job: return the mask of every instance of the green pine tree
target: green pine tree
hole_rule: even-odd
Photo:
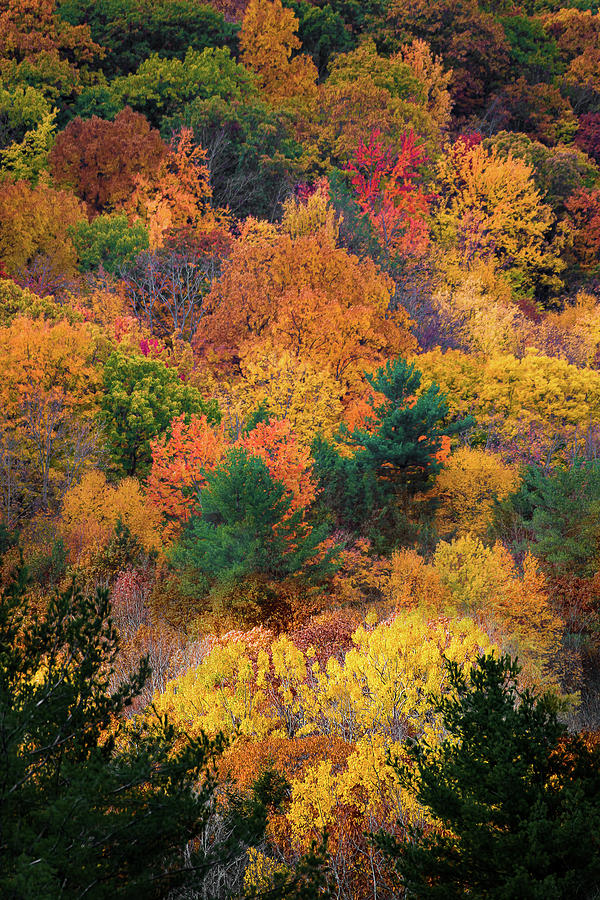
[[[517,686],[518,665],[507,657],[483,656],[466,676],[456,664],[448,663],[450,692],[433,703],[435,711],[440,713],[447,736],[438,747],[421,740],[408,746],[408,763],[393,762],[400,780],[427,811],[437,827],[411,828],[405,844],[381,832],[374,840],[394,860],[408,898],[495,900],[567,900],[597,897],[600,886],[600,744],[590,746],[581,736],[566,736],[566,728],[557,720],[555,699],[548,695],[537,697]]]
[[[600,465],[595,461],[577,463],[570,467],[561,467],[550,471],[538,466],[530,466],[524,471],[522,483],[516,492],[497,505],[495,512],[495,526],[498,536],[511,545],[515,552],[522,553],[530,549],[552,575],[590,577],[597,571],[600,560]]]
[[[199,496],[201,515],[192,517],[172,558],[179,567],[195,570],[209,581],[234,582],[255,575],[263,575],[275,580],[297,578],[309,584],[321,581],[336,570],[335,548],[324,552],[320,546],[327,536],[326,525],[314,525],[305,520],[305,510],[290,512],[291,500],[283,484],[273,480],[264,461],[240,448],[235,448],[228,453],[222,463],[206,476],[206,484]]]
[[[351,530],[360,530],[365,523],[379,542],[396,542],[406,527],[411,502],[415,495],[427,491],[432,484],[432,477],[442,468],[436,456],[442,447],[442,438],[456,433],[467,425],[467,421],[448,423],[448,403],[435,384],[420,393],[421,375],[413,363],[397,357],[366,378],[370,385],[383,396],[383,400],[370,400],[371,411],[368,427],[351,430],[342,428],[338,437],[338,444],[344,443],[352,448],[353,456],[342,455],[336,446],[319,438],[312,446],[316,472],[320,481],[323,505],[335,513],[338,525]]]

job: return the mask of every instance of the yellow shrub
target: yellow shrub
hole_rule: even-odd
[[[353,636],[354,647],[347,653],[343,663],[331,657],[324,668],[318,665],[313,647],[303,652],[284,634],[272,644],[271,653],[253,650],[240,640],[213,649],[198,666],[169,683],[165,691],[156,698],[157,707],[190,730],[204,730],[212,734],[220,730],[231,736],[238,734],[261,738],[269,734],[300,736],[317,733],[335,735],[351,742],[369,734],[378,733],[396,741],[420,731],[428,708],[427,694],[440,692],[446,684],[444,656],[464,665],[492,647],[487,634],[470,619],[429,621],[427,615],[417,611],[381,624],[372,630],[360,627]]]
[[[496,353],[485,359],[468,355],[456,350],[443,351],[436,349],[415,357],[416,365],[423,374],[423,390],[435,382],[446,395],[452,411],[462,415],[472,414],[480,425],[493,427],[504,438],[522,440],[529,426],[548,443],[569,431],[574,435],[583,432],[600,419],[600,372],[593,369],[582,369],[561,359],[530,350],[520,359],[507,353]]]
[[[507,465],[495,453],[464,447],[453,454],[436,479],[435,494],[442,503],[437,516],[437,526],[442,533],[455,532],[459,537],[469,533],[481,538],[486,536],[491,520],[492,510],[496,499],[503,499],[516,489],[519,479],[518,473],[515,468]]]
[[[229,757],[238,749],[243,759],[236,764],[250,770],[269,744],[274,752],[267,757],[280,763],[291,784],[290,802],[278,813],[271,814],[268,836],[291,861],[328,827],[330,864],[344,879],[350,896],[368,896],[372,879],[372,850],[363,832],[384,827],[396,834],[412,822],[423,822],[423,810],[400,788],[387,754],[402,755],[404,739],[421,734],[434,743],[440,737],[440,724],[431,711],[427,695],[448,691],[445,658],[467,668],[480,653],[491,651],[493,645],[485,632],[471,620],[430,619],[416,610],[370,629],[358,628],[353,637],[354,644],[341,663],[333,657],[321,668],[312,647],[303,653],[286,635],[273,642],[270,653],[252,648],[240,640],[212,649],[200,665],[168,683],[165,691],[155,697],[155,707],[187,731],[225,732],[233,741]],[[267,886],[275,873],[273,861],[259,854],[250,858],[245,881],[246,890]],[[291,752],[276,752],[278,743]]]
[[[260,343],[254,346],[244,354],[240,362],[243,379],[225,389],[230,406],[238,410],[242,422],[261,405],[270,417],[288,420],[298,438],[309,446],[318,431],[329,437],[339,425],[343,411],[340,395],[340,386],[332,375],[305,357],[299,357],[286,350]]]
[[[470,534],[449,542],[439,542],[434,558],[434,565],[442,581],[449,589],[452,597],[453,611],[470,615],[490,629],[498,629],[500,643],[515,656],[517,652],[524,662],[541,674],[559,650],[564,623],[552,611],[547,592],[545,580],[534,558],[527,555],[523,567],[523,574],[519,575],[514,561],[509,552],[499,543],[489,549],[478,539]]]
[[[271,889],[276,875],[292,875],[290,868],[284,864],[278,863],[254,847],[249,847],[248,852],[248,861],[243,880],[244,893],[253,895],[257,892],[265,892]]]
[[[116,487],[110,486],[102,472],[94,470],[85,474],[79,483],[70,488],[64,498],[59,530],[69,554],[70,563],[82,567],[90,565],[107,546],[114,534],[118,520],[128,528],[131,534],[147,552],[160,550],[162,545],[160,534],[160,515],[147,501],[136,478],[125,478]]]

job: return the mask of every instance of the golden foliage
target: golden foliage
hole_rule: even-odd
[[[184,127],[179,134],[174,136],[167,153],[163,157],[154,173],[136,175],[135,189],[126,207],[132,215],[139,216],[148,224],[151,250],[163,245],[165,235],[176,229],[197,229],[204,218],[209,218],[214,223],[210,208],[211,189],[205,151],[200,147],[194,146],[192,130]]]
[[[452,81],[452,71],[445,68],[443,60],[440,56],[434,56],[429,45],[421,39],[414,39],[411,43],[403,46],[400,51],[399,57],[411,70],[425,89],[425,106],[438,128],[443,131],[449,126],[452,104],[452,100],[449,89]]]
[[[294,239],[323,231],[328,242],[335,245],[339,237],[339,230],[342,217],[337,215],[335,210],[330,203],[328,193],[329,186],[327,180],[324,179],[317,184],[315,189],[306,200],[293,196],[284,201],[283,205],[282,230],[287,233]]]
[[[533,169],[527,162],[509,152],[506,156],[499,155],[496,148],[486,149],[481,142],[470,146],[460,138],[438,162],[436,179],[440,195],[435,228],[438,240],[448,250],[453,250],[464,265],[480,258],[494,258],[500,268],[507,270],[520,290],[530,290],[536,277],[548,278],[547,270],[556,272],[565,267],[551,250],[547,242],[554,217],[549,207],[544,204],[533,180]]]
[[[250,653],[247,644],[238,640],[213,648],[200,665],[174,680],[156,700],[161,709],[187,728],[264,738],[269,735],[298,736],[323,733],[351,741],[376,733],[397,741],[426,729],[427,693],[443,690],[445,683],[444,655],[463,665],[492,646],[487,635],[470,620],[431,619],[416,611],[380,624],[372,630],[360,627],[353,636],[354,646],[341,662],[332,656],[323,668],[316,662],[314,650],[301,651],[285,634],[278,638],[267,652]]]
[[[255,72],[262,90],[270,101],[277,104],[285,104],[290,98],[297,99],[306,104],[316,99],[316,82],[318,74],[316,67],[310,58],[301,54],[292,57],[293,51],[301,49],[301,43],[297,36],[299,22],[292,10],[283,6],[281,0],[250,0],[243,19],[240,37],[241,59],[245,66]]]
[[[599,419],[600,413],[600,373],[596,370],[579,368],[563,359],[548,356],[531,349],[520,359],[506,353],[493,353],[486,359],[474,357],[456,350],[442,351],[438,349],[417,356],[417,364],[423,375],[423,388],[435,382],[447,396],[451,409],[462,415],[473,414],[480,425],[493,427],[506,438],[517,438],[523,435],[527,427],[534,427],[549,441],[569,431],[583,431]]]
[[[159,514],[147,500],[136,478],[125,478],[115,487],[111,486],[100,471],[94,470],[85,474],[79,483],[73,486],[65,495],[59,527],[59,531],[63,539],[72,565],[84,569],[91,565],[108,545],[115,532],[118,520],[125,525],[144,550],[159,552],[162,546]]]
[[[428,565],[423,558],[415,550],[409,549],[393,551],[391,562],[391,569],[387,586],[387,590],[399,613],[409,609],[419,608],[424,611],[429,611],[431,615],[436,615],[448,608],[450,604],[450,594],[440,575],[432,565]]]
[[[310,359],[295,355],[286,350],[280,351],[257,344],[248,349],[240,360],[241,378],[221,385],[218,395],[221,406],[234,411],[237,419],[241,424],[260,407],[267,415],[277,419],[285,419],[303,444],[310,445],[316,433],[320,432],[329,438],[337,428],[342,417],[343,409],[340,397],[340,387],[331,374],[318,368]]]
[[[519,475],[515,468],[507,465],[493,452],[464,447],[456,451],[450,458],[436,479],[434,494],[441,502],[441,506],[436,517],[438,528],[442,533],[451,533],[461,536],[470,533],[479,538],[485,538],[490,524],[492,511],[495,501],[503,499],[516,489],[519,482]]]
[[[69,235],[69,227],[74,226],[86,218],[84,207],[72,193],[66,190],[57,190],[41,183],[33,188],[26,180],[13,183],[3,183],[0,193],[0,257],[9,275],[14,276],[41,258],[49,265],[50,278],[62,278],[75,275],[77,256]]]
[[[538,678],[548,674],[548,668],[559,651],[564,624],[553,611],[548,595],[546,582],[535,559],[529,555],[525,558],[521,576],[511,555],[499,542],[489,549],[476,537],[465,535],[449,543],[440,542],[435,551],[434,566],[444,585],[450,590],[453,613],[472,616],[493,632],[504,649],[518,656]]]

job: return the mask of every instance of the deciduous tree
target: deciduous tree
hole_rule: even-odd
[[[35,270],[36,265],[44,264],[47,268],[46,277],[49,283],[74,275],[76,268],[76,253],[68,231],[71,226],[76,226],[86,217],[82,205],[72,193],[66,190],[58,190],[42,183],[33,188],[27,181],[20,181],[13,184],[3,183],[0,195],[0,257],[9,275],[26,281],[28,270]]]
[[[292,10],[283,6],[281,0],[250,0],[243,19],[240,37],[241,58],[244,64],[257,75],[260,85],[270,101],[276,104],[282,104],[291,99],[306,105],[316,99],[316,82],[318,74],[316,67],[310,58],[302,54],[293,56],[293,52],[300,49],[301,45],[297,36],[298,20]]]
[[[112,122],[94,116],[85,121],[78,117],[71,122],[57,137],[50,156],[50,169],[56,184],[68,186],[86,203],[90,216],[104,212],[119,211],[127,206],[135,188],[137,177],[154,177],[168,150],[157,131],[151,128],[144,116],[126,107]]]
[[[94,364],[95,339],[89,326],[61,321],[42,321],[17,316],[9,326],[0,330],[2,386],[2,416],[4,427],[14,435],[21,457],[29,471],[28,485],[29,499],[46,510],[50,501],[60,497],[64,491],[98,453],[98,435],[93,420],[96,413],[100,375]]]
[[[3,664],[0,679],[0,725],[3,780],[0,792],[1,843],[0,892],[15,898],[103,896],[160,898],[172,890],[204,891],[212,873],[222,882],[226,870],[238,862],[242,877],[246,848],[263,838],[268,806],[275,797],[265,781],[260,789],[222,804],[217,814],[221,825],[215,841],[216,788],[213,763],[223,749],[223,740],[180,735],[166,719],[149,714],[132,724],[125,714],[150,677],[147,658],[115,689],[111,687],[119,645],[106,590],[88,599],[72,588],[49,599],[45,613],[31,618],[22,574],[0,597],[0,632]],[[302,876],[287,883],[292,890],[303,881],[307,897],[317,890],[318,878],[309,887]]]
[[[132,72],[152,54],[157,52],[164,59],[182,59],[188,50],[201,51],[206,48],[228,46],[234,49],[237,29],[209,4],[197,3],[193,0],[113,0],[99,5],[92,0],[60,0],[60,18],[74,26],[87,26],[94,40],[107,50],[100,65],[108,77]]]
[[[440,194],[437,216],[437,236],[443,246],[455,247],[465,264],[482,257],[493,257],[501,268],[506,270],[518,290],[523,293],[539,290],[540,281],[556,288],[561,263],[547,242],[554,219],[551,211],[543,202],[532,178],[533,170],[527,163],[509,153],[506,157],[500,156],[494,147],[487,151],[481,142],[472,144],[460,138],[439,162],[437,176]]]
[[[340,384],[342,395],[358,388],[365,368],[371,369],[388,357],[407,350],[415,343],[408,330],[409,319],[402,307],[390,312],[391,282],[370,260],[359,260],[337,246],[322,232],[292,239],[291,235],[278,233],[274,228],[250,222],[245,227],[219,280],[207,298],[208,314],[204,321],[202,343],[197,339],[197,350],[221,360],[231,370],[246,349],[261,341],[266,348],[287,351],[298,357],[306,356],[316,365],[328,371]]]
[[[170,369],[161,361],[138,354],[128,354],[122,351],[114,351],[106,362],[103,375],[102,420],[113,462],[118,472],[128,476],[147,474],[151,460],[150,442],[164,433],[176,416],[204,413],[213,422],[219,422],[219,413],[215,403],[205,401],[196,389],[182,381],[176,370]]]
[[[430,240],[427,221],[430,198],[419,183],[419,168],[427,162],[425,150],[416,140],[413,132],[406,133],[400,140],[400,148],[397,155],[383,145],[380,133],[376,130],[371,135],[368,144],[360,141],[355,155],[346,168],[350,175],[360,208],[369,221],[376,234],[383,252],[383,258],[389,264],[396,256],[402,259],[423,255]]]

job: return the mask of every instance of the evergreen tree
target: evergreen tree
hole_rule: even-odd
[[[233,582],[253,575],[263,575],[275,579],[298,578],[308,583],[318,582],[335,571],[335,549],[323,550],[321,546],[327,535],[326,526],[312,525],[305,520],[305,511],[300,509],[290,513],[291,499],[282,483],[273,480],[264,461],[240,447],[229,452],[220,466],[206,475],[206,484],[199,496],[201,515],[192,517],[173,556],[176,565],[197,571],[209,581]]]
[[[448,735],[438,747],[423,739],[408,746],[408,763],[393,762],[401,782],[426,810],[436,826],[412,827],[404,844],[380,832],[374,840],[394,859],[408,898],[469,898],[477,900],[566,900],[595,897],[600,887],[600,744],[586,742],[582,736],[567,736],[565,727],[557,720],[555,699],[548,695],[537,697],[517,686],[518,665],[507,657],[483,656],[467,675],[455,663],[448,663],[450,692],[434,703]]]
[[[530,549],[553,575],[589,577],[597,571],[600,558],[600,465],[594,460],[567,467],[561,467],[549,472],[539,466],[530,466],[525,470],[520,488],[497,506],[495,512],[495,526],[498,536],[511,543],[515,552],[522,553]]]
[[[370,399],[369,404],[372,410],[367,427],[343,433],[344,440],[356,449],[367,467],[374,470],[379,480],[407,485],[412,493],[423,489],[431,474],[437,473],[442,466],[435,456],[442,449],[442,437],[459,431],[464,423],[451,425],[444,424],[449,408],[445,397],[435,384],[419,394],[421,375],[413,363],[409,364],[400,357],[395,360],[390,360],[373,375],[366,375],[366,379],[375,392],[383,395],[384,400]]]
[[[442,468],[437,456],[443,445],[442,439],[464,428],[467,422],[447,423],[448,405],[436,384],[418,394],[422,376],[413,363],[399,358],[389,361],[374,374],[366,376],[368,382],[383,399],[371,398],[369,402],[372,411],[365,426],[351,431],[341,428],[337,444],[345,444],[353,450],[352,456],[340,452],[336,446],[320,438],[313,445],[315,468],[320,481],[323,504],[335,512],[339,525],[354,530],[366,521],[379,532],[386,530],[398,538],[410,499],[432,486],[431,477]]]

